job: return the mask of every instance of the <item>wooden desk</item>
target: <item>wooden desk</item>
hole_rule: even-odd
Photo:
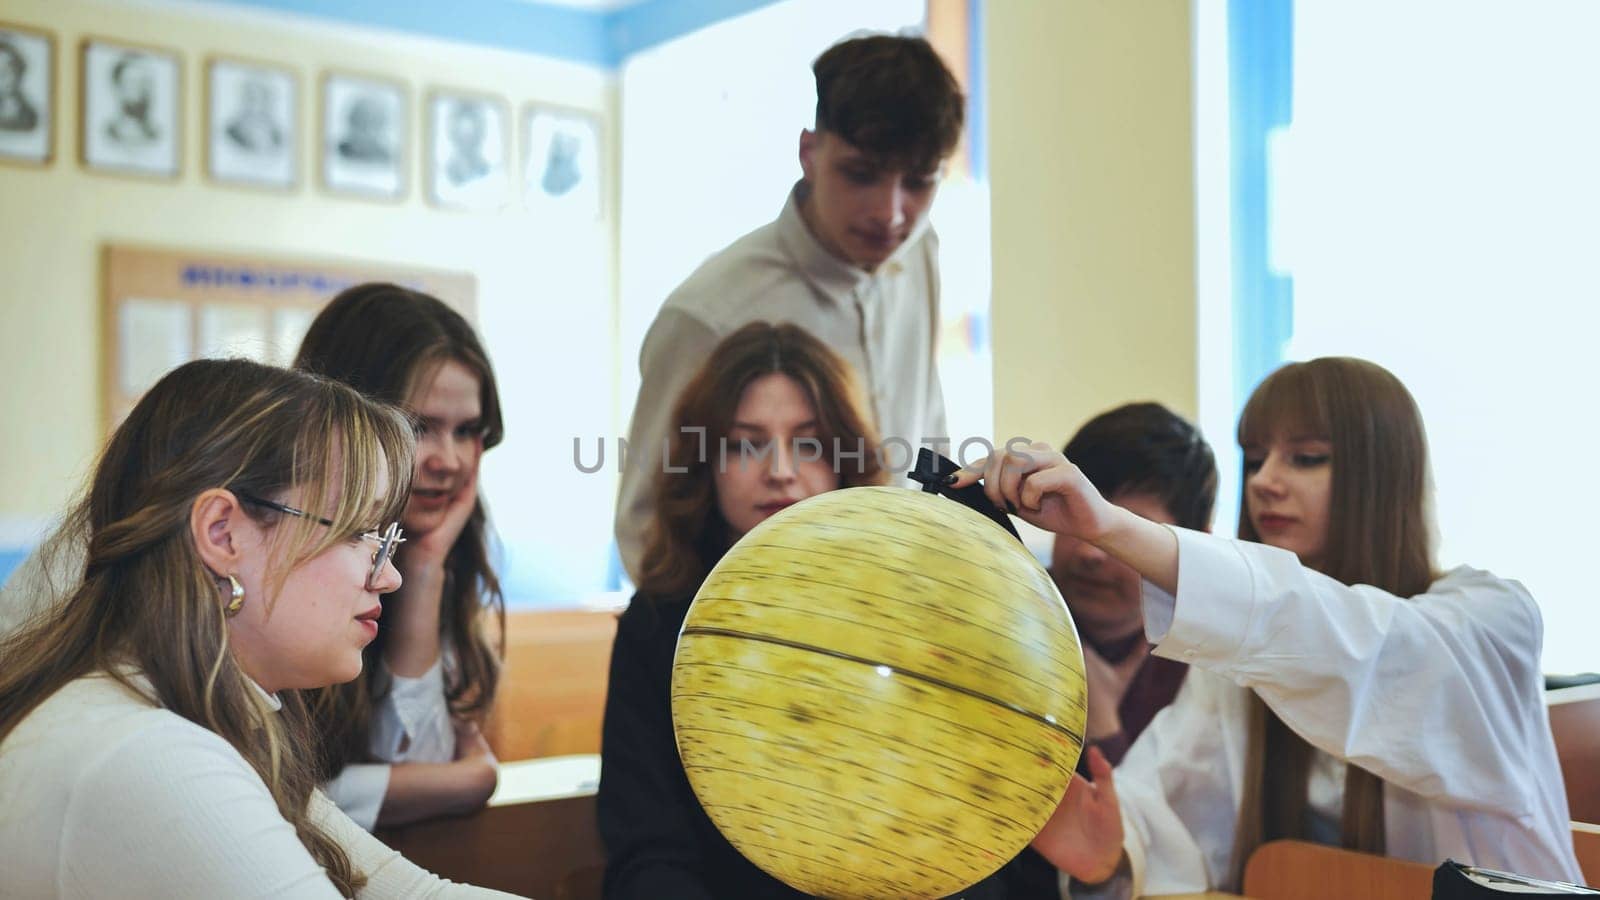
[[[1546,697],[1550,723],[1566,788],[1571,819],[1582,822],[1600,823],[1600,683],[1548,691]]]
[[[1365,854],[1298,841],[1279,840],[1260,845],[1246,864],[1243,887],[1246,895],[1257,900],[1347,900],[1352,897],[1367,900],[1430,900],[1434,867],[1413,862]]]
[[[603,713],[608,681],[610,654],[617,624],[617,610],[538,610],[507,613],[506,620],[506,656],[499,693],[485,735],[499,758],[513,760],[599,752]]]
[[[435,820],[379,832],[379,837],[409,860],[445,878],[546,900],[599,900],[604,857],[598,837],[593,793],[549,799],[529,799],[519,794],[544,790],[550,780],[538,778],[533,770],[558,762],[540,760],[505,765],[512,771],[502,777],[501,787],[488,808],[472,816]],[[1243,900],[1240,895],[1216,892],[1175,895],[1147,895],[1145,900]],[[562,767],[562,775],[576,767],[577,757]]]
[[[399,828],[379,830],[378,837],[411,861],[445,878],[545,900],[599,900],[604,857],[598,834],[593,786],[583,784],[584,760],[575,757],[562,760],[537,760],[503,764],[500,788],[487,808],[470,816],[430,820]]]
[[[1600,825],[1572,821],[1574,850],[1587,884],[1591,886],[1600,886]]]

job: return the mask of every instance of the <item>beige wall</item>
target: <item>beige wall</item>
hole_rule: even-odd
[[[56,159],[44,169],[0,165],[0,380],[0,525],[53,517],[87,470],[100,443],[98,249],[104,242],[135,242],[173,247],[389,262],[475,273],[481,322],[503,381],[514,375],[541,378],[542,354],[515,351],[542,344],[539,328],[564,327],[569,341],[592,345],[592,358],[610,362],[615,329],[612,234],[599,224],[590,244],[598,249],[581,270],[551,243],[516,202],[498,214],[443,211],[426,204],[421,188],[424,99],[431,85],[491,92],[512,104],[540,101],[600,111],[614,124],[614,78],[600,69],[535,57],[228,8],[101,0],[6,0],[0,21],[50,30],[57,41]],[[76,159],[79,44],[85,35],[159,45],[183,54],[183,172],[176,182],[91,174]],[[300,79],[301,185],[288,195],[217,186],[203,177],[202,116],[204,61],[211,54],[273,59],[296,70]],[[323,70],[333,67],[401,79],[410,89],[410,191],[400,204],[331,197],[320,188],[313,167],[318,83]],[[569,287],[555,297],[541,292],[554,273]],[[614,434],[609,393],[601,405]],[[526,426],[507,438],[527,438]]]
[[[1190,6],[1187,0],[1008,0],[986,4],[992,235],[996,434],[1006,438],[1021,435],[1059,445],[1089,415],[1126,401],[1154,398],[1193,418],[1197,411],[1195,229]]]
[[[476,273],[481,318],[502,379],[560,386],[555,363],[580,352],[531,353],[559,326],[589,350],[585,370],[617,372],[614,283],[576,273],[557,301],[541,295],[538,286],[567,261],[540,256],[541,236],[516,204],[499,214],[446,213],[424,203],[414,154],[408,198],[399,206],[329,197],[312,178],[317,77],[330,66],[399,78],[412,89],[412,147],[420,148],[422,99],[431,84],[486,90],[517,104],[538,100],[605,111],[615,125],[615,79],[593,68],[498,51],[219,7],[101,0],[8,0],[0,19],[55,32],[58,56],[57,159],[44,170],[0,165],[0,356],[0,497],[0,544],[7,523],[52,517],[86,470],[100,441],[98,248],[105,242],[126,241],[203,249],[389,261]],[[1190,12],[1187,0],[1008,0],[987,4],[986,55],[993,218],[996,433],[1059,441],[1090,414],[1124,400],[1155,397],[1192,416],[1197,411]],[[184,55],[185,170],[176,183],[90,174],[76,160],[78,43],[86,34],[168,46]],[[288,196],[215,186],[202,176],[203,60],[211,54],[277,57],[301,76],[302,184]],[[572,416],[563,391],[507,397],[514,432],[485,467],[537,465],[546,445],[516,448],[540,417]],[[616,434],[615,410],[604,403],[604,422],[582,422],[578,433]],[[603,495],[604,488],[586,483],[571,490]],[[564,457],[548,460],[552,470],[571,468]]]

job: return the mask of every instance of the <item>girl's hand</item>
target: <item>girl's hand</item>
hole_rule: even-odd
[[[455,761],[451,764],[457,771],[457,795],[463,810],[469,812],[484,806],[492,796],[498,784],[498,761],[476,721],[464,719],[454,719],[456,740]]]
[[[1092,782],[1074,774],[1059,806],[1031,845],[1054,866],[1087,885],[1106,881],[1115,873],[1122,858],[1123,826],[1110,764],[1098,748],[1091,747],[1088,752]]]
[[[389,784],[378,819],[380,826],[395,826],[444,815],[468,815],[484,807],[496,791],[499,765],[475,721],[457,718],[453,722],[456,740],[454,760],[446,763],[399,763],[391,768]]]
[[[466,477],[450,497],[438,525],[427,532],[409,539],[396,556],[395,562],[403,577],[403,584],[386,605],[386,622],[392,622],[383,652],[386,663],[394,674],[405,677],[420,677],[430,669],[440,655],[440,626],[446,577],[445,561],[477,505],[477,482],[482,451],[481,438],[477,441]]]
[[[469,719],[457,718],[453,720],[456,742],[454,757],[458,761],[466,759],[479,759],[488,761],[491,765],[497,763],[493,753],[477,722]]]
[[[444,516],[438,527],[408,543],[407,552],[398,555],[398,561],[420,567],[441,565],[467,524],[478,502],[477,489],[481,446],[469,474],[455,493],[449,499]]]
[[[1035,441],[1025,447],[1008,447],[957,472],[954,487],[966,487],[982,479],[986,495],[1000,507],[1041,528],[1091,541],[1099,539],[1114,525],[1120,508],[1105,500],[1079,469],[1048,444]]]

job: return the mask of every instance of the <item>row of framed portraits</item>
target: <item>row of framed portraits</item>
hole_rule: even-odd
[[[183,152],[182,57],[176,50],[87,37],[82,41],[78,119],[79,159],[91,171],[175,179],[181,174]],[[275,63],[219,56],[206,59],[204,117],[205,173],[216,183],[290,191],[301,184],[300,79],[295,70]],[[411,162],[410,91],[403,82],[372,75],[328,69],[321,75],[316,157],[322,188],[337,195],[398,202],[407,195]],[[424,172],[428,201],[445,208],[496,209],[510,201],[514,182],[510,104],[488,93],[452,88],[429,88],[424,106]],[[594,114],[549,105],[525,104],[520,111],[520,194],[528,208],[579,218],[602,217],[601,123]],[[48,32],[0,23],[0,161],[47,165],[54,158],[56,41]]]

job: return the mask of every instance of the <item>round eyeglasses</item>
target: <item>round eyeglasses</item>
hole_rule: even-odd
[[[374,590],[385,564],[392,558],[395,547],[407,539],[403,537],[399,522],[393,522],[380,533],[375,530],[359,535],[362,539],[374,545],[371,568],[368,573],[365,584],[367,590]],[[310,519],[331,528],[336,523],[289,506],[236,491],[236,496],[244,502],[297,517]]]

